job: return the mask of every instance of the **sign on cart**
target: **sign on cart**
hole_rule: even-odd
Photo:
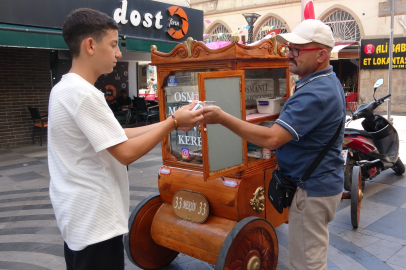
[[[207,199],[204,195],[199,192],[192,191],[188,190],[179,190],[174,194],[172,202],[172,206],[175,214],[181,219],[197,223],[201,223],[205,222],[209,214],[209,203]]]

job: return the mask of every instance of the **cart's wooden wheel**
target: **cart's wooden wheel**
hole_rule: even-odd
[[[359,166],[354,166],[353,169],[352,173],[351,194],[351,217],[352,227],[357,228],[359,224],[360,213],[361,207],[361,202],[363,198],[362,186],[362,182],[361,169]]]
[[[272,225],[267,220],[256,217],[249,217],[239,221],[228,234],[222,246],[217,259],[216,270],[238,270],[273,270],[277,268],[278,254],[278,243],[276,234]]]
[[[127,255],[130,261],[137,266],[143,269],[158,269],[172,262],[177,257],[178,252],[172,250],[161,246],[154,242],[151,236],[151,225],[154,217],[163,202],[158,192],[146,198],[138,204],[132,213],[129,219],[129,233],[124,238],[124,244]]]

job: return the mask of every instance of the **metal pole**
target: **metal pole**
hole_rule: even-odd
[[[392,90],[392,68],[393,62],[392,64],[393,58],[393,37],[394,17],[394,6],[395,0],[391,0],[391,18],[390,33],[389,52],[389,77],[388,94],[391,94]],[[391,97],[388,101],[387,106],[387,117],[388,121],[391,121],[391,100],[392,98]]]
[[[254,26],[252,24],[248,30],[248,44],[251,44],[253,41],[253,30]]]

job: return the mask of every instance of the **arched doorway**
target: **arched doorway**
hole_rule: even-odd
[[[331,27],[335,39],[336,45],[358,42],[361,40],[360,30],[357,22],[351,14],[341,9],[337,9],[327,15],[323,22]],[[350,93],[358,93],[359,71],[359,57],[357,58],[341,58],[331,61],[333,69],[340,81],[347,95]],[[358,49],[357,45],[355,49]]]
[[[360,31],[358,25],[356,21],[351,14],[343,10],[339,9],[331,13],[323,22],[331,27],[333,34],[334,38],[336,39],[336,43],[356,42],[361,40]]]
[[[227,28],[227,27],[222,24],[217,24],[209,34],[209,36],[210,42],[221,41],[230,41],[231,35],[232,35]],[[219,34],[225,34],[223,35],[219,37]]]
[[[258,31],[255,37],[255,41],[261,40],[262,38],[266,36],[267,32],[268,31],[262,31],[262,28],[266,26],[271,26],[269,27],[275,26],[275,28],[281,28],[280,34],[281,33],[286,33],[287,31],[284,23],[278,19],[274,17],[270,17],[267,21],[260,26]]]

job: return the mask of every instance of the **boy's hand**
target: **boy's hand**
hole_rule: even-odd
[[[187,132],[188,131],[192,128],[198,125],[202,122],[203,118],[203,108],[195,111],[190,111],[194,108],[195,102],[192,102],[194,103],[182,107],[174,112],[175,119],[177,120],[178,128],[179,129]]]
[[[220,107],[216,106],[208,106],[204,108],[203,116],[204,118],[201,122],[205,124],[220,124],[221,121],[224,113]]]

